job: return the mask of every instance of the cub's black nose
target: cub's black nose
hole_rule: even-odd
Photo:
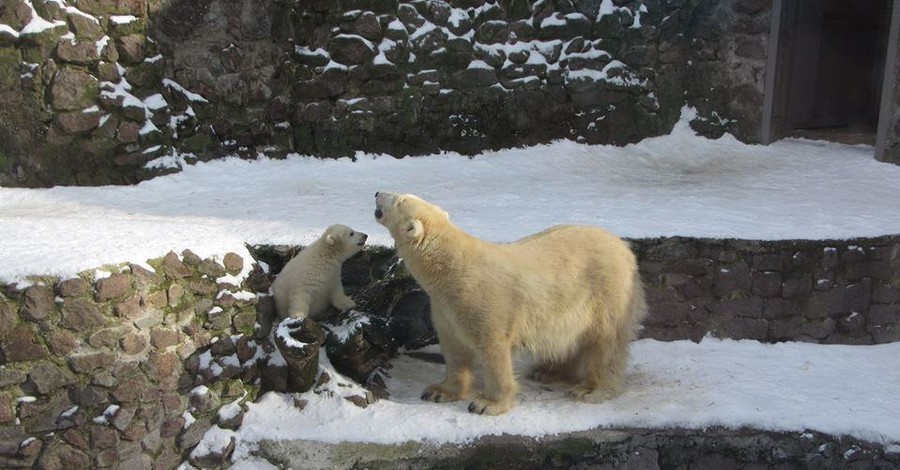
[[[380,192],[376,192],[375,195],[376,198],[379,196]]]

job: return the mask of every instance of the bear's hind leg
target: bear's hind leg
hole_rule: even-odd
[[[628,351],[628,341],[611,340],[605,343],[601,337],[586,339],[575,359],[579,370],[583,376],[580,384],[574,387],[569,393],[573,398],[592,403],[596,403],[612,399],[621,394],[623,377],[627,363]]]

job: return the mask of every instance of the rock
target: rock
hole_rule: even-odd
[[[99,125],[101,115],[99,111],[74,111],[72,112],[63,112],[56,115],[56,122],[63,131],[69,134],[82,134],[97,128]]]
[[[25,298],[23,307],[21,313],[24,318],[29,321],[38,322],[45,319],[56,308],[54,293],[51,287],[40,285],[35,285],[25,289]]]
[[[229,252],[224,256],[223,263],[227,274],[232,275],[237,275],[241,273],[244,267],[244,261],[241,256],[233,252]]]
[[[95,298],[99,301],[106,301],[111,299],[123,297],[130,291],[132,282],[131,278],[128,274],[120,273],[114,273],[110,277],[96,281],[96,291]]]
[[[200,273],[215,278],[221,277],[225,275],[226,271],[224,267],[212,258],[207,258],[202,261],[199,266],[198,269]]]
[[[349,65],[361,64],[369,62],[375,57],[376,53],[374,45],[369,41],[361,36],[345,34],[341,34],[334,37],[329,45],[328,51],[334,61],[342,64]]]
[[[29,325],[20,325],[13,328],[7,335],[5,339],[0,345],[2,351],[7,362],[32,361],[40,360],[48,358],[49,354],[45,346],[38,341],[38,333]]]
[[[495,70],[490,68],[470,68],[453,73],[451,83],[456,88],[465,89],[486,87],[494,84],[498,82],[498,78]]]
[[[475,37],[476,41],[480,43],[487,44],[503,43],[507,41],[509,34],[509,24],[504,21],[487,21],[479,27]]]
[[[141,34],[133,34],[131,35],[123,36],[116,39],[115,43],[117,51],[119,55],[119,61],[125,65],[138,65],[142,63],[146,57],[144,53],[145,36]]]
[[[410,350],[418,349],[430,344],[437,344],[437,337],[430,319],[430,301],[427,294],[421,290],[414,290],[400,299],[391,310],[389,325],[391,335],[400,346]]]
[[[98,21],[83,15],[75,14],[70,14],[67,18],[68,22],[78,41],[89,42],[94,43],[102,38],[105,34],[103,29]]]
[[[108,369],[112,367],[116,361],[116,354],[106,351],[95,351],[72,355],[67,358],[69,366],[75,373],[87,373],[99,369]]]
[[[68,67],[62,67],[57,73],[52,82],[50,89],[50,103],[56,111],[81,110],[94,105],[97,101],[99,93],[99,84],[96,78],[86,72]]]
[[[181,338],[180,332],[169,328],[161,327],[155,327],[151,329],[150,334],[151,344],[158,349],[165,349],[171,346],[174,346],[178,344]]]
[[[82,42],[65,39],[61,39],[58,43],[56,49],[56,54],[59,60],[64,63],[70,63],[80,65],[88,65],[100,60],[97,46],[94,42],[86,41]]]
[[[78,6],[81,11],[94,15],[123,15],[144,16],[147,7],[148,0],[117,0],[113,1],[103,0],[79,0]]]
[[[146,338],[137,333],[132,332],[125,335],[120,341],[120,348],[125,354],[134,355],[142,353],[148,346]]]
[[[19,385],[25,383],[27,376],[26,372],[16,369],[0,368],[0,389],[5,388],[11,385]]]
[[[326,349],[329,358],[337,371],[362,384],[366,383],[373,372],[388,361],[396,351],[396,345],[385,320],[381,318],[354,311],[342,320],[340,324],[329,327],[330,331],[326,341]]]
[[[5,24],[18,31],[22,30],[32,19],[32,10],[23,0],[11,0],[4,3],[0,9],[0,23]]]
[[[236,435],[233,431],[220,429],[218,426],[213,426],[204,436],[202,441],[191,453],[189,457],[190,463],[202,469],[211,468],[220,468],[228,462],[234,450],[236,443]]]
[[[80,346],[81,342],[73,333],[67,330],[58,329],[54,329],[46,333],[47,344],[54,355],[61,356],[66,356]]]
[[[371,41],[379,42],[383,36],[383,32],[376,16],[374,13],[367,11],[358,16],[356,19],[342,27],[347,33],[360,36]]]
[[[52,393],[60,388],[75,382],[75,377],[72,373],[53,364],[48,362],[42,362],[32,365],[28,373],[28,379],[38,393],[42,395],[46,395]]]
[[[325,332],[313,320],[287,318],[277,325],[274,337],[276,346],[287,364],[287,387],[289,392],[305,392],[313,386],[318,368],[319,348],[325,343]]]
[[[4,340],[19,320],[18,315],[12,304],[6,302],[0,299],[0,341]]]
[[[180,260],[177,254],[173,252],[169,252],[163,259],[162,269],[166,276],[176,280],[191,276],[194,272],[187,265]],[[170,288],[170,302],[171,304],[172,293]],[[171,286],[174,288],[175,285]]]
[[[76,297],[87,293],[90,288],[90,286],[88,282],[81,278],[72,278],[59,282],[57,286],[57,291],[60,296],[65,298],[70,297]]]

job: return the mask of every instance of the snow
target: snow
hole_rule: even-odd
[[[186,97],[190,101],[195,102],[208,103],[208,101],[200,95],[189,91],[182,86],[176,82],[167,78],[162,81],[163,85],[172,89],[180,93]]]
[[[250,403],[240,431],[239,457],[256,442],[267,439],[302,439],[333,443],[341,442],[400,443],[412,440],[440,443],[466,443],[480,436],[507,434],[538,436],[606,427],[633,427],[644,428],[681,427],[700,429],[716,425],[734,429],[747,426],[757,429],[787,432],[816,431],[838,436],[847,435],[877,443],[900,444],[900,410],[896,405],[895,391],[900,387],[900,371],[891,366],[900,352],[900,343],[872,346],[850,346],[797,343],[761,344],[757,342],[704,338],[699,344],[687,341],[665,342],[646,340],[635,342],[622,396],[601,404],[586,404],[568,398],[562,385],[544,386],[522,378],[517,407],[505,415],[491,418],[467,413],[467,402],[437,404],[420,401],[419,396],[425,385],[442,380],[444,366],[401,355],[388,372],[387,387],[391,397],[362,409],[345,403],[340,397],[326,397],[310,392],[302,395],[310,404],[303,410],[294,409],[292,395],[267,394],[257,403]],[[436,346],[426,350],[437,353]]]
[[[110,21],[114,24],[118,25],[122,25],[129,24],[137,20],[138,18],[132,15],[114,15],[109,17]]]
[[[41,17],[34,8],[33,3],[29,0],[24,0],[24,3],[31,9],[32,17],[29,23],[23,27],[22,31],[19,31],[19,35],[38,34],[46,30],[66,25],[66,22],[58,20],[50,22]]]
[[[233,431],[220,428],[216,424],[206,432],[201,440],[190,454],[192,458],[198,458],[214,454],[222,455],[233,440],[237,439],[237,434]]]
[[[624,147],[583,145],[566,140],[536,147],[497,151],[470,158],[451,153],[404,159],[358,153],[356,159],[324,160],[295,156],[282,160],[248,161],[234,158],[184,167],[184,171],[127,187],[63,187],[32,189],[0,188],[0,281],[15,282],[35,274],[71,277],[82,271],[110,264],[144,261],[189,248],[202,257],[221,256],[230,251],[251,259],[244,243],[304,245],[314,241],[327,226],[340,222],[370,234],[369,245],[392,246],[390,236],[372,217],[374,192],[388,190],[416,193],[444,207],[459,226],[482,238],[508,242],[562,222],[598,225],[626,237],[683,236],[758,239],[835,239],[900,233],[900,209],[893,202],[900,183],[900,167],[874,161],[872,147],[787,139],[768,146],[745,145],[729,135],[714,141],[695,136],[684,121],[679,123],[673,133]],[[166,156],[176,165],[184,159]]]
[[[443,206],[457,224],[479,237],[508,242],[560,222],[601,225],[625,237],[683,236],[756,239],[835,239],[900,233],[900,209],[893,203],[900,180],[900,167],[874,161],[871,147],[786,139],[769,146],[745,145],[728,136],[713,141],[696,137],[683,119],[671,134],[624,147],[583,145],[566,141],[528,148],[488,152],[470,159],[453,153],[402,159],[358,153],[355,159],[325,160],[294,156],[284,160],[248,161],[234,158],[188,166],[182,172],[127,187],[0,188],[0,279],[25,286],[29,274],[72,276],[89,269],[96,278],[109,275],[109,264],[136,262],[189,248],[199,255],[219,259],[230,250],[250,259],[244,243],[309,244],[328,226],[339,221],[369,234],[369,244],[393,245],[389,235],[372,217],[375,190],[413,192]],[[900,409],[895,405],[900,373],[895,366],[900,343],[872,346],[850,346],[704,339],[701,343],[643,340],[635,343],[623,395],[603,404],[584,404],[567,398],[562,387],[542,387],[523,379],[517,407],[499,418],[467,414],[466,403],[432,404],[418,400],[423,386],[441,379],[444,367],[405,354],[394,360],[386,381],[391,397],[361,409],[341,397],[365,392],[336,374],[322,353],[322,368],[332,374],[330,394],[304,393],[310,404],[303,411],[294,407],[292,395],[267,394],[249,408],[239,433],[213,431],[207,443],[210,450],[234,436],[238,440],[236,468],[251,468],[253,444],[267,438],[393,443],[409,440],[460,443],[485,435],[510,434],[536,436],[601,427],[743,427],[800,433],[812,431],[851,436],[883,444],[900,453]],[[200,367],[219,374],[223,369],[208,352],[200,357]],[[355,316],[332,333],[347,336],[365,318]],[[252,299],[253,293],[236,292],[235,298]],[[284,360],[275,353],[266,359],[274,364]],[[165,85],[191,96],[172,81]],[[236,355],[223,360],[227,366],[237,362]],[[184,413],[186,427],[194,416]]]

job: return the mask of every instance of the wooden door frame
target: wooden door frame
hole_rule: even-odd
[[[900,36],[900,0],[892,0],[891,19],[884,69],[884,78],[882,84],[881,100],[877,128],[875,154],[875,159],[884,160],[888,135],[896,109],[896,100],[894,94],[896,83],[898,52],[898,36]]]

